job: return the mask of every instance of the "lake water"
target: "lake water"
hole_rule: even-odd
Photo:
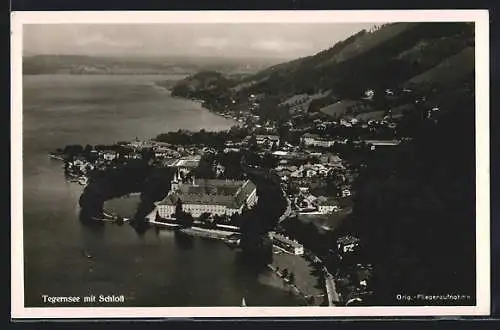
[[[23,77],[23,205],[25,307],[50,306],[41,300],[44,294],[51,296],[124,295],[125,303],[119,306],[238,306],[244,296],[248,305],[263,306],[302,305],[301,299],[280,288],[271,273],[255,274],[241,262],[240,254],[218,241],[210,241],[199,238],[185,241],[175,236],[173,232],[149,230],[141,237],[131,226],[111,224],[92,226],[82,224],[79,220],[78,199],[83,188],[79,185],[65,181],[61,162],[47,158],[47,153],[68,144],[104,144],[137,138],[151,138],[160,133],[178,129],[207,130],[218,130],[230,127],[234,122],[208,112],[197,103],[187,100],[172,98],[165,89],[155,86],[154,81],[181,78],[172,76],[157,76],[36,75]]]

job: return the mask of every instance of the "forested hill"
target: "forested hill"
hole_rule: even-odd
[[[232,79],[223,75],[219,72],[213,71],[201,71],[193,75],[189,76],[178,82],[172,91],[172,96],[178,96],[203,99],[209,94],[219,95],[224,93],[229,88],[235,84],[239,80]]]
[[[463,52],[469,47],[474,47],[474,25],[466,23],[394,23],[384,25],[371,32],[363,30],[328,49],[314,55],[272,67],[246,79],[244,83],[249,86],[240,90],[249,93],[264,93],[283,97],[305,93],[313,94],[323,90],[331,90],[340,97],[359,97],[367,88],[384,90],[403,84],[413,78],[426,72]],[[474,51],[464,53],[453,68],[455,75],[466,75],[474,70]]]
[[[210,98],[216,93],[224,108],[235,106],[250,95],[262,95],[264,99],[272,99],[277,104],[297,95],[315,95],[327,91],[332,92],[325,104],[335,99],[360,99],[369,88],[379,95],[387,89],[430,87],[438,86],[450,90],[474,75],[474,27],[473,23],[394,23],[382,25],[371,31],[363,30],[323,51],[313,55],[270,67],[255,74],[242,78],[220,79],[214,83],[212,77],[208,77],[212,82],[209,93],[205,93],[204,83],[197,84],[202,88],[190,89],[187,94],[185,82],[179,83],[178,96],[188,96],[194,94],[200,97],[209,94]]]

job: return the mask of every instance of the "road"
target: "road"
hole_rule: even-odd
[[[287,203],[287,206],[284,212],[280,217],[278,221],[278,225],[280,223],[290,216],[292,212],[291,207],[291,202],[290,200],[282,188],[281,187],[281,191]]]
[[[336,290],[336,286],[335,281],[333,277],[323,265],[322,270],[324,274],[326,291],[328,298],[328,306],[336,306],[340,301],[338,294]],[[282,194],[287,203],[287,206],[285,210],[278,220],[278,224],[288,218],[292,213],[291,204],[290,200],[281,186],[280,187]],[[241,164],[243,168],[247,170],[252,169],[242,161]],[[319,262],[324,265],[321,259],[314,255],[313,260]],[[269,171],[267,175],[270,175]]]

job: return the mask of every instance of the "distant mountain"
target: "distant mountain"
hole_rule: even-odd
[[[155,56],[147,56],[143,57],[131,56],[98,56],[76,55],[40,55],[24,54],[23,59],[23,74],[30,74],[58,73],[81,74],[176,74],[192,74],[204,70],[215,70],[223,72],[227,74],[245,74],[254,73],[272,64],[276,63],[276,59],[218,58],[205,57]]]

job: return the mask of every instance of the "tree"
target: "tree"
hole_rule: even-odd
[[[205,212],[201,214],[199,218],[199,221],[205,224],[209,221],[210,214],[211,213]]]
[[[86,155],[88,156],[93,149],[93,147],[91,145],[87,144],[84,149],[85,156]]]
[[[248,141],[249,146],[252,150],[256,150],[255,149],[257,146],[257,140],[255,134],[253,134],[250,136],[249,143]]]
[[[194,221],[194,220],[191,214],[186,212],[182,212],[177,219],[181,226],[185,228],[187,228],[191,227]]]
[[[146,161],[147,162],[151,160],[154,156],[154,151],[150,148],[145,148],[147,149],[143,149],[141,153],[142,157],[142,159]]]
[[[183,207],[182,200],[179,198],[178,197],[176,204],[175,213],[175,217],[177,218],[181,216],[183,212],[183,210],[182,205]]]
[[[245,201],[242,208],[242,214],[243,214],[249,210],[249,209],[246,199]]]

